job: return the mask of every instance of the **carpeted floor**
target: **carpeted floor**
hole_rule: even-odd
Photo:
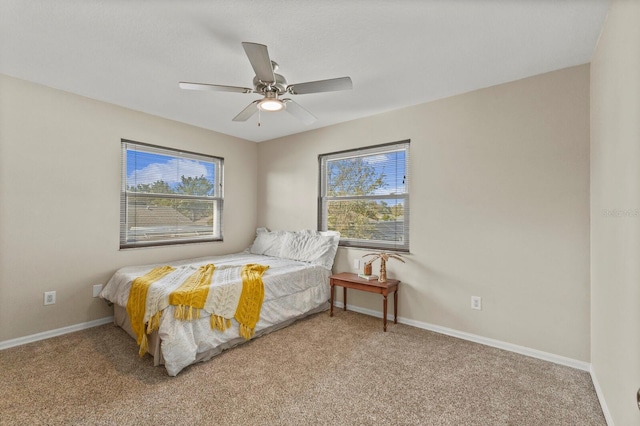
[[[162,367],[153,367],[151,357],[138,358],[135,342],[121,329],[107,325],[6,350],[0,352],[0,424],[5,425],[85,425],[172,424],[237,425],[606,425],[589,373],[404,325],[391,323],[387,333],[382,332],[380,319],[339,310],[332,319],[324,312],[224,353],[210,361],[189,367],[172,379]]]

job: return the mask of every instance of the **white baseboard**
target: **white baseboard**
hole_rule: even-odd
[[[0,341],[0,350],[22,345],[70,333],[98,326],[113,322],[113,316],[91,321],[56,329],[31,335],[4,341]]]
[[[432,324],[413,320],[405,318],[399,316],[397,322],[462,339],[513,352],[577,369],[585,371],[590,371],[590,363],[585,362],[546,352],[493,339]],[[347,305],[348,310],[382,318],[382,312],[372,310],[350,305]],[[337,300],[333,306],[343,308],[345,305]],[[393,315],[388,314],[387,320],[393,321]]]
[[[397,322],[474,342],[536,358],[585,371],[590,372],[607,421],[610,422],[610,415],[605,405],[599,385],[589,363],[505,342],[432,324],[400,317]],[[106,324],[113,321],[113,316],[103,318],[31,335],[0,342],[0,350],[9,348],[70,333]],[[347,305],[348,310],[376,317],[382,318],[382,312],[351,305]],[[338,308],[344,308],[343,302],[336,301],[334,306]],[[388,320],[393,321],[393,315],[388,315]]]
[[[594,387],[600,403],[606,422],[608,426],[614,426],[613,419],[606,403],[605,398],[596,375],[592,366],[590,369],[590,373]]]

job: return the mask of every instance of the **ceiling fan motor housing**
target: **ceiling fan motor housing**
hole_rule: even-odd
[[[274,73],[275,82],[263,82],[254,76],[253,83],[256,92],[260,93],[273,92],[277,92],[279,95],[285,93],[287,88],[287,82],[284,76]]]

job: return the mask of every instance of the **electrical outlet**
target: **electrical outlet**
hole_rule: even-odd
[[[359,270],[360,268],[360,259],[354,259],[353,262],[353,266],[354,270]]]
[[[47,291],[49,292],[44,292],[44,305],[51,305],[56,303],[56,291]]]
[[[471,296],[471,307],[472,309],[481,310],[482,308],[482,304],[481,297],[477,296]]]
[[[98,285],[93,285],[93,296],[94,298],[98,297],[101,291],[102,291],[103,285],[101,284],[96,284]]]

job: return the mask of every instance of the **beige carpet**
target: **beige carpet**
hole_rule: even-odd
[[[210,361],[189,367],[174,378],[168,377],[163,367],[153,367],[150,357],[138,358],[135,342],[121,329],[107,325],[23,346],[0,351],[0,425],[63,424],[118,425],[174,424],[231,425],[314,425],[606,425],[589,373],[399,324],[390,326],[387,333],[382,332],[380,319],[339,310],[333,319],[324,312],[224,353]]]

